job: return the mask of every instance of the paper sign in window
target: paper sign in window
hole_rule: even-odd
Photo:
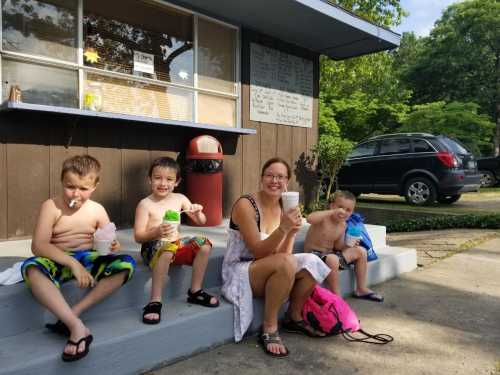
[[[137,72],[141,72],[150,74],[154,74],[154,55],[137,51],[134,51],[134,63],[133,70]]]

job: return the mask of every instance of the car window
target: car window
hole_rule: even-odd
[[[379,153],[381,155],[406,153],[410,152],[410,139],[387,139],[381,141]]]
[[[425,140],[421,139],[416,139],[414,140],[413,141],[413,148],[414,152],[433,152],[434,150],[430,144]]]
[[[456,154],[467,154],[469,153],[467,149],[459,143],[458,142],[447,137],[440,137],[440,139],[445,145],[448,149]]]
[[[371,141],[373,142],[367,142],[362,144],[358,146],[349,154],[349,158],[361,157],[374,155],[376,147],[377,142],[375,141]]]

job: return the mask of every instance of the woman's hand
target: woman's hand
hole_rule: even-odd
[[[299,231],[302,224],[302,216],[299,207],[289,209],[289,210],[282,215],[280,224],[279,228],[287,234],[292,233],[296,233]]]

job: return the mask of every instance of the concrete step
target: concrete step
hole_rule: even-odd
[[[180,358],[233,339],[233,307],[222,299],[220,308],[212,309],[190,305],[185,302],[185,295],[190,283],[191,267],[173,267],[170,273],[170,279],[165,290],[165,300],[163,320],[158,326],[148,326],[141,323],[141,308],[148,301],[150,273],[140,262],[135,277],[115,294],[94,308],[83,317],[95,336],[88,359],[67,365],[61,361],[60,356],[65,340],[43,329],[44,323],[55,321],[53,317],[36,303],[27,288],[22,284],[0,288],[0,348],[0,375],[9,374],[50,374],[66,372],[73,374],[136,374],[160,364]],[[416,250],[385,246],[385,227],[367,226],[380,259],[369,263],[367,285],[379,283],[416,268]],[[226,240],[226,225],[218,227],[208,228],[182,227],[183,234],[190,235],[204,234],[208,236],[214,244],[204,284],[218,295],[221,282],[221,269]],[[4,256],[30,256],[28,240],[0,244],[0,269],[6,268],[6,261],[15,259]],[[139,246],[133,240],[131,229],[117,232],[123,248],[138,259]],[[354,274],[350,271],[341,271],[342,295],[350,295],[354,288]],[[71,282],[63,286],[62,291],[70,302],[82,297],[82,292]],[[254,300],[255,318],[249,331],[256,331],[260,328],[263,308],[262,300]],[[307,226],[297,236],[295,250],[303,250],[303,242]]]
[[[155,327],[141,324],[141,306],[102,312],[88,317],[85,321],[95,336],[88,358],[71,364],[63,363],[60,356],[65,340],[39,326],[20,333],[0,338],[0,375],[49,375],[68,372],[75,375],[92,373],[105,374],[138,374],[154,367],[233,340],[233,307],[222,298],[220,307],[213,309],[187,304],[182,297],[174,297],[165,302],[161,323]],[[401,248],[385,247],[378,250],[379,260],[369,263],[368,272],[368,286],[379,283],[416,268],[416,256],[414,250]],[[346,296],[352,293],[354,286],[354,274],[350,271],[341,271],[342,293]],[[255,316],[249,332],[258,332],[262,323],[263,302],[259,299],[254,299]],[[219,288],[212,288],[210,292],[220,294]],[[25,314],[25,319],[29,320],[33,318],[30,314]]]
[[[0,325],[0,337],[16,334],[42,326],[47,322],[52,322],[55,318],[39,306],[24,283],[0,288],[0,321],[10,323]],[[138,265],[134,277],[111,297],[97,305],[82,317],[86,319],[101,315],[104,313],[127,308],[144,306],[148,302],[151,285],[151,272],[138,259]],[[192,268],[187,266],[172,266],[167,284],[163,293],[164,301],[178,297],[186,298],[187,291],[190,287]],[[216,246],[212,251],[205,276],[204,283],[204,288],[213,288],[222,284],[221,272],[224,249]],[[76,287],[75,281],[70,282],[62,285],[61,290],[67,301],[72,305],[83,297],[87,290]],[[138,253],[129,253],[137,258]]]

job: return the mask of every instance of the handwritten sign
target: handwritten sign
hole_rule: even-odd
[[[312,61],[295,56],[251,42],[250,51],[250,120],[257,121],[303,127],[312,127],[313,103],[313,65]]]

